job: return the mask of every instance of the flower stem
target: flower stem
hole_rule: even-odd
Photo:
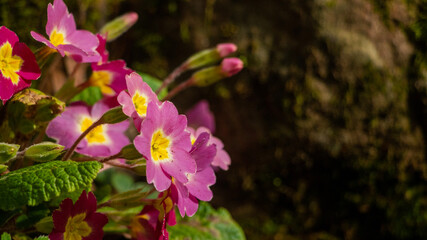
[[[189,79],[183,82],[176,87],[171,90],[171,91],[167,94],[168,95],[161,100],[165,100],[163,101],[169,100],[173,97],[178,93],[187,88],[193,84],[193,82],[192,78]]]
[[[90,126],[81,134],[68,151],[67,151],[62,160],[64,161],[69,159],[73,153],[77,146],[84,137],[92,130],[98,126],[103,124],[103,122],[99,119]]]
[[[159,94],[161,90],[168,86],[176,80],[176,78],[180,76],[187,68],[188,67],[186,63],[184,63],[182,64],[171,72],[165,79],[162,84],[155,92],[157,94]]]

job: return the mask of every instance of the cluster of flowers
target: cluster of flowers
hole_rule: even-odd
[[[48,5],[46,31],[48,39],[35,32],[31,32],[32,38],[47,45],[39,53],[43,57],[55,52],[71,58],[80,63],[91,63],[92,72],[85,86],[99,86],[104,98],[91,107],[82,102],[71,103],[62,114],[50,122],[45,133],[69,150],[77,143],[75,152],[92,157],[109,157],[119,153],[122,148],[131,143],[125,132],[130,124],[128,120],[113,124],[103,124],[95,127],[78,143],[77,139],[89,128],[100,119],[103,114],[113,107],[122,106],[122,111],[134,124],[138,134],[133,141],[134,146],[146,161],[146,179],[159,192],[158,199],[152,204],[147,204],[139,215],[135,217],[130,227],[134,239],[167,239],[166,225],[174,225],[176,221],[174,207],[177,206],[181,215],[194,216],[198,207],[198,200],[209,201],[214,197],[210,188],[216,181],[214,170],[219,169],[227,170],[230,163],[230,158],[223,148],[222,141],[212,135],[215,129],[213,117],[206,102],[201,102],[186,115],[180,115],[172,102],[159,100],[158,96],[137,73],[126,67],[126,63],[121,60],[110,61],[106,47],[107,34],[96,34],[83,30],[77,30],[73,15],[69,13],[66,4],[61,0],[55,0],[53,4]],[[2,26],[0,30],[0,98],[4,103],[17,92],[31,85],[31,81],[40,78],[41,72],[35,56],[24,43],[20,43],[16,34]],[[75,204],[69,199],[65,199],[58,210],[53,213],[54,228],[49,239],[102,239],[102,227],[109,221],[104,214],[96,213],[96,199],[92,193],[83,192],[79,199]],[[237,73],[243,68],[242,62],[236,58],[225,58],[218,67],[194,75],[186,84],[203,85]],[[213,51],[220,60],[237,50],[235,44],[219,44]],[[125,25],[131,25],[137,21],[136,13],[125,14],[122,20]],[[199,67],[198,63],[191,59],[184,66],[188,69]]]

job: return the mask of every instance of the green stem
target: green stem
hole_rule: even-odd
[[[176,80],[176,78],[180,76],[183,72],[187,70],[187,66],[188,67],[186,63],[184,63],[182,64],[171,72],[165,79],[162,84],[155,92],[157,94],[159,94],[161,90],[168,86]]]
[[[84,137],[92,130],[98,126],[103,124],[103,123],[100,118],[90,126],[81,134],[68,151],[67,151],[62,160],[65,161],[69,159],[75,150],[77,146]]]

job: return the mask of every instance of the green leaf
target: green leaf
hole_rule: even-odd
[[[54,227],[53,220],[52,216],[49,216],[42,219],[38,222],[35,225],[35,227],[38,232],[45,233],[50,233]]]
[[[11,240],[11,238],[10,234],[9,234],[6,232],[4,232],[1,236],[1,240]]]
[[[169,226],[168,229],[171,240],[182,240],[186,239],[197,240],[246,240],[245,236],[241,228],[231,217],[228,211],[222,208],[218,210],[213,209],[210,205],[204,202],[200,202],[198,212],[191,218],[185,217],[187,218],[182,219],[174,226]]]
[[[34,206],[46,201],[48,201],[55,197],[77,191],[90,186],[93,180],[102,166],[101,163],[94,161],[83,162],[63,161],[53,161],[46,163],[32,166],[13,171],[0,177],[0,209],[5,210],[12,210],[21,207],[25,205]]]
[[[62,151],[64,148],[64,146],[50,142],[41,142],[43,143],[36,144],[29,147],[25,150],[25,155],[24,153],[25,158],[29,159],[36,162],[46,162],[54,160],[60,155],[61,155]]]
[[[143,79],[143,81],[147,83],[152,89],[154,91],[155,91],[162,85],[162,81],[148,74],[144,73],[139,73],[139,74]],[[167,94],[168,92],[166,88],[165,88],[158,94],[158,98],[160,99],[164,98]]]
[[[71,99],[71,102],[80,101],[86,102],[88,105],[92,105],[94,104],[101,99],[103,98],[102,93],[99,87],[97,86],[90,86],[92,87],[88,87],[75,96]]]
[[[14,95],[8,102],[6,109],[6,119],[0,127],[1,131],[0,137],[0,141],[9,142],[25,143],[32,139],[36,133],[44,131],[50,121],[62,112],[63,112],[66,104],[51,96],[47,95],[40,91],[35,89],[27,88]]]

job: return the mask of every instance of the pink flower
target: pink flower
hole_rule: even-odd
[[[37,80],[40,76],[40,70],[34,55],[28,47],[23,43],[19,42],[19,38],[14,32],[3,26],[0,26],[0,73],[1,71],[0,80],[0,98],[3,102],[9,99],[17,92],[31,85],[31,80]]]
[[[189,126],[194,128],[203,127],[201,126],[208,128],[213,134],[215,130],[215,119],[213,113],[210,111],[209,104],[206,100],[201,100],[194,106],[189,110],[187,112],[185,115],[187,116]]]
[[[197,166],[197,172],[193,174],[187,174],[188,182],[184,183],[174,179],[172,182],[171,190],[171,194],[178,207],[180,213],[183,218],[186,213],[190,217],[195,214],[198,208],[198,199],[205,201],[210,201],[213,196],[210,186],[214,184],[216,180],[214,172],[211,166],[211,163],[216,154],[216,147],[209,143],[210,133],[206,132],[201,132],[196,139],[190,152],[191,155],[196,162]]]
[[[216,146],[216,154],[211,164],[212,166],[217,167],[218,167],[224,170],[228,170],[228,166],[231,164],[231,160],[229,155],[224,149],[224,145],[222,141],[218,138],[212,135],[209,130],[209,129],[203,127],[199,127],[196,132],[194,129],[188,128],[187,130],[191,133],[191,137],[194,141],[201,133],[206,132],[210,133],[211,134],[208,144],[212,144]]]
[[[146,117],[147,113],[147,108],[149,103],[152,102],[160,106],[160,102],[157,97],[148,84],[143,81],[140,75],[135,72],[126,76],[126,83],[128,92],[122,91],[117,98],[118,102],[123,106],[123,112],[128,116],[133,118],[136,128],[140,130],[142,120]]]
[[[186,131],[187,121],[185,115],[178,115],[178,111],[171,102],[166,101],[160,107],[154,102],[148,103],[146,118],[141,125],[141,134],[135,138],[134,143],[136,149],[147,159],[146,168],[147,183],[153,183],[156,189],[161,192],[169,188],[171,181],[171,177],[176,178],[179,182],[187,183],[187,174],[196,172],[196,164],[190,155],[191,145],[190,134]]]
[[[68,55],[78,62],[97,62],[100,60],[100,56],[96,49],[98,46],[99,42],[96,36],[90,32],[85,30],[76,30],[76,26],[73,15],[69,13],[66,4],[61,0],[54,0],[53,5],[49,3],[47,10],[48,14],[48,18],[46,26],[46,32],[49,37],[49,40],[35,32],[31,31],[31,34],[34,39],[43,43],[50,48],[58,51],[63,56]]]
[[[103,235],[103,226],[108,223],[108,219],[104,214],[96,213],[97,207],[97,202],[93,193],[86,194],[84,190],[74,205],[70,198],[63,200],[60,206],[60,209],[54,211],[52,217],[53,217],[54,229],[49,235],[49,239],[54,240],[67,240],[71,239],[94,240],[102,239]]]
[[[85,130],[102,116],[105,112],[109,110],[109,107],[102,102],[97,102],[92,108],[80,102],[71,105],[59,116],[52,120],[47,127],[46,134],[52,138],[57,139],[58,143],[62,145],[66,148],[70,148],[76,140]],[[122,148],[130,143],[130,142],[124,133],[128,127],[128,121],[124,121],[116,124],[103,124],[93,129],[79,144],[76,149],[76,152],[92,156],[110,156],[118,153]]]

